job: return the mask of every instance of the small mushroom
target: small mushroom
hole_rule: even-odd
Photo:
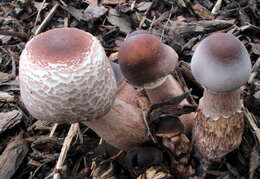
[[[119,99],[115,99],[117,91],[116,81],[110,64],[100,43],[95,37],[88,33],[75,28],[57,28],[38,35],[31,39],[27,44],[21,55],[19,73],[20,83],[21,99],[32,116],[37,119],[60,123],[68,123],[81,122],[87,125],[97,133],[98,135],[109,143],[122,150],[130,150],[140,143],[147,140],[146,131],[141,112],[138,108]]]
[[[164,100],[168,97],[175,96],[182,93],[182,89],[175,79],[172,78],[169,74],[173,71],[176,66],[178,59],[178,55],[173,49],[166,45],[160,42],[158,38],[151,34],[145,31],[141,30],[140,31],[136,31],[129,35],[120,47],[118,58],[119,64],[121,68],[124,75],[128,81],[128,82],[137,87],[144,88],[152,103],[158,103]]]
[[[166,100],[170,97],[181,95],[183,91],[179,83],[169,74],[174,71],[178,60],[178,56],[176,52],[170,47],[160,42],[158,38],[146,31],[142,30],[138,30],[130,34],[122,44],[120,47],[118,57],[118,61],[124,75],[130,84],[145,90],[152,104],[153,103],[159,103]],[[185,127],[185,132],[187,133],[191,132],[193,124],[194,118],[192,114],[188,114],[180,117]],[[188,104],[187,100],[182,100],[181,105]]]
[[[199,110],[196,116],[193,132],[193,139],[195,147],[197,151],[203,159],[207,166],[212,161],[217,161],[240,145],[242,138],[244,128],[243,111],[242,113],[243,107],[240,97],[240,87],[246,83],[250,75],[251,69],[251,64],[250,57],[245,47],[237,38],[230,34],[226,33],[214,33],[200,42],[193,55],[191,62],[192,73],[197,81],[204,87],[204,93],[199,103]]]
[[[133,86],[126,82],[126,80],[122,73],[120,66],[116,63],[114,62],[110,62],[116,79],[118,88],[116,98],[122,100],[127,103],[137,107],[138,108],[143,111],[148,111],[150,104],[150,103],[146,96],[140,91],[135,90]]]

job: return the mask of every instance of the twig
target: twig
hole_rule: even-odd
[[[49,13],[43,21],[39,26],[36,31],[34,35],[38,35],[46,26],[53,16],[57,9],[59,5],[60,4],[55,4],[55,6],[53,6],[53,7],[50,11]]]
[[[256,140],[258,141],[256,141],[259,146],[260,142],[260,130],[257,126],[255,122],[256,120],[253,114],[248,111],[249,110],[245,108],[245,113],[247,121],[249,122],[249,126],[251,127],[252,131],[252,133],[256,136]]]
[[[147,9],[144,14],[144,15],[141,20],[139,24],[139,28],[141,28],[146,20],[147,20],[147,15],[151,9],[153,5],[155,2],[155,0],[153,0],[152,3],[148,9],[147,7]]]
[[[147,130],[147,134],[152,140],[156,145],[158,142],[153,134],[152,134],[150,126],[148,123],[146,116],[146,115],[143,110],[142,113],[143,120],[145,124]]]
[[[12,64],[12,69],[10,77],[6,80],[4,81],[9,81],[15,79],[16,77],[16,72],[17,70],[15,60],[15,55],[10,49],[6,49],[6,51],[4,48],[4,51],[9,55],[10,55],[11,60]]]
[[[251,84],[253,83],[255,78],[257,75],[257,70],[259,69],[260,65],[260,56],[253,66],[252,71],[252,72],[249,78],[248,83]]]
[[[49,135],[49,137],[53,137],[56,129],[57,129],[58,125],[58,123],[55,123],[53,126]]]
[[[8,30],[0,29],[0,33],[1,35],[5,35],[9,36],[16,37],[23,39],[27,39],[28,37],[24,32],[20,32],[12,31]]]
[[[46,1],[47,0],[43,0],[43,1],[39,10],[37,13],[36,19],[34,24],[34,28],[35,28],[38,20],[41,12],[43,8]]]
[[[68,150],[69,150],[71,142],[72,142],[72,140],[76,134],[79,128],[79,123],[74,123],[72,124],[71,125],[69,131],[65,139],[62,147],[61,152],[59,156],[58,160],[56,164],[55,171],[54,169],[55,175],[54,173],[53,179],[57,179],[61,177],[60,176],[59,172],[62,168],[64,162],[66,158]]]
[[[131,11],[133,11],[135,7],[136,3],[136,0],[134,0],[131,5],[130,7]]]
[[[68,18],[69,14],[68,16],[64,18],[64,27],[68,27],[69,25],[69,16]]]
[[[12,70],[11,74],[13,77],[14,80],[16,76],[16,70],[17,72],[16,65],[15,61],[14,56],[11,56],[12,64]]]
[[[219,11],[221,7],[222,3],[222,0],[217,0],[217,1],[213,8],[211,12],[213,14],[217,14],[217,11]]]
[[[172,5],[169,16],[165,25],[166,26],[167,26],[171,18],[173,9],[173,7]],[[160,39],[162,41],[165,31],[165,28],[163,28]]]
[[[154,16],[151,24],[149,28],[149,33],[151,31],[153,26],[156,19],[156,16]]]

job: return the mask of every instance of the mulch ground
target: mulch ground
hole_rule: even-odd
[[[229,32],[238,37],[246,47],[250,55],[253,66],[252,74],[247,84],[242,90],[242,94],[244,105],[247,109],[245,116],[246,125],[243,140],[239,148],[227,155],[225,159],[208,171],[206,178],[260,178],[259,156],[260,128],[259,130],[260,112],[260,5],[259,0],[225,0],[221,1],[211,0],[83,0],[76,1],[62,0],[33,0],[0,0],[0,155],[0,179],[15,179],[26,178],[35,179],[52,178],[55,172],[60,174],[60,178],[140,178],[182,178],[177,174],[171,171],[166,163],[153,163],[137,169],[129,170],[129,166],[123,162],[124,158],[119,151],[103,141],[90,129],[86,126],[80,124],[80,129],[72,142],[62,169],[58,171],[54,170],[64,139],[68,132],[70,125],[66,124],[55,126],[33,119],[23,106],[19,99],[19,57],[27,41],[36,35],[47,30],[59,27],[76,27],[92,33],[100,40],[110,60],[117,63],[117,52],[126,35],[137,29],[144,29],[156,35],[165,43],[169,45],[177,51],[180,61],[175,75],[185,89],[193,89],[189,95],[195,106],[204,91],[194,80],[190,72],[189,63],[194,50],[199,42],[213,32]],[[195,157],[192,153],[189,160],[193,171],[193,178],[199,178],[197,175],[199,168]]]

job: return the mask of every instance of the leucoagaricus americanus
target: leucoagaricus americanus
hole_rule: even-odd
[[[176,52],[170,47],[160,42],[160,41],[157,37],[146,31],[142,30],[137,30],[129,35],[125,40],[120,47],[118,55],[118,61],[124,75],[130,84],[145,90],[152,104],[153,103],[159,103],[171,97],[181,95],[183,91],[180,85],[170,74],[175,68],[178,61],[178,56]],[[191,130],[193,125],[193,117],[188,115],[184,115],[180,117],[185,126],[185,130],[188,134]],[[184,105],[188,104],[187,100],[184,100],[180,103]]]
[[[128,82],[137,87],[144,88],[152,103],[157,103],[167,99],[167,97],[175,96],[182,93],[182,89],[175,79],[172,78],[169,74],[175,69],[178,59],[178,55],[173,49],[166,45],[160,42],[158,38],[148,32],[141,30],[131,33],[125,40],[120,47],[118,55],[118,61],[124,75],[128,81]]]
[[[196,116],[193,132],[193,139],[195,148],[205,161],[206,164],[211,162],[209,161],[217,161],[240,145],[242,138],[244,128],[243,113],[243,106],[240,97],[240,87],[246,83],[250,75],[251,69],[251,64],[250,57],[244,45],[233,35],[226,33],[214,33],[203,40],[202,40],[194,52],[191,62],[191,67],[192,73],[195,78],[204,88],[204,93],[199,102],[199,110]]]
[[[98,135],[109,143],[122,150],[130,150],[147,139],[145,127],[141,113],[138,108],[119,99],[115,99],[117,91],[116,81],[111,66],[99,41],[91,34],[75,28],[57,28],[40,34],[31,39],[27,44],[21,55],[19,72],[21,99],[32,116],[37,119],[51,122],[64,123],[68,123],[81,122],[87,125],[97,133]]]
[[[117,83],[118,88],[116,98],[122,100],[127,103],[137,107],[138,108],[143,111],[148,111],[150,104],[149,100],[148,100],[144,94],[140,91],[135,90],[133,86],[128,83],[127,82],[123,74],[122,73],[120,66],[117,63],[111,62],[111,64]]]

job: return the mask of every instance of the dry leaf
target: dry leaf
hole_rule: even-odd
[[[87,20],[87,21],[94,20],[95,20],[103,16],[107,12],[107,8],[106,8],[103,6],[98,5],[94,4],[90,4],[86,9],[84,12],[84,15]]]
[[[110,9],[109,12],[108,17],[108,21],[113,25],[119,27],[120,31],[121,31],[127,34],[133,31],[131,27],[131,24],[129,19],[125,16],[121,16],[118,11],[114,9]]]

